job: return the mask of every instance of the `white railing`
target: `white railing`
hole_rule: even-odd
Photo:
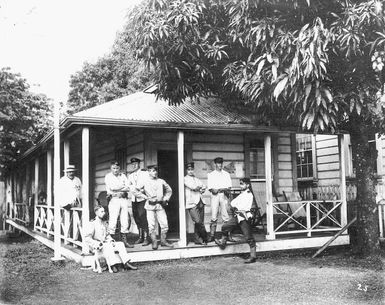
[[[73,208],[69,211],[60,208],[60,235],[62,242],[66,245],[71,245],[75,247],[84,247],[82,242],[83,238],[82,213],[82,208]],[[45,205],[35,205],[35,215],[34,228],[36,231],[44,233],[48,236],[54,236],[54,207]]]
[[[385,222],[385,200],[383,200],[378,203],[378,207],[379,223],[379,228],[380,238],[384,238]]]
[[[7,204],[7,208],[6,217],[15,221],[27,227],[30,223],[30,218],[29,207],[28,205],[24,203],[8,202]]]
[[[274,218],[274,234],[277,235],[287,234],[306,233],[309,237],[316,232],[339,231],[344,225],[341,221],[341,207],[343,202],[340,200],[330,200],[326,201],[322,200],[310,200],[312,201],[280,202],[273,202]]]

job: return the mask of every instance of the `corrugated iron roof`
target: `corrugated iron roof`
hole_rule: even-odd
[[[77,113],[72,116],[82,118],[104,119],[150,122],[186,123],[201,124],[250,124],[251,120],[247,116],[227,110],[217,99],[201,99],[199,103],[188,101],[178,106],[169,105],[165,100],[156,100],[156,95],[142,92],[138,92]]]

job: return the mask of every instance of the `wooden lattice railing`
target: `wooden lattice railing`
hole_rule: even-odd
[[[82,208],[73,208],[69,211],[64,209],[60,209],[60,236],[64,244],[69,245],[76,247],[82,247],[83,234],[82,219]],[[45,205],[35,205],[35,215],[34,228],[36,231],[44,233],[48,236],[54,236],[54,207]]]
[[[344,225],[341,218],[341,209],[343,202],[340,200],[312,200],[310,201],[299,201],[273,202],[274,220],[274,234],[276,235],[300,233],[305,233],[309,236],[316,232],[335,231],[339,231]]]

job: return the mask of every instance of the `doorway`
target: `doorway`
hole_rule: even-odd
[[[178,193],[179,195],[178,186],[178,156],[177,151],[173,150],[158,150],[157,154],[158,166],[158,173],[159,177],[166,181],[172,189],[173,194],[170,199],[169,204],[166,208],[166,212],[168,221],[169,229],[169,233],[179,233],[179,210]]]

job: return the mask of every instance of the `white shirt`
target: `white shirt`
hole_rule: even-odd
[[[69,204],[73,204],[76,200],[80,200],[81,196],[81,186],[82,186],[81,182],[79,178],[75,176],[73,179],[68,178],[68,176],[63,176],[59,181],[57,195],[57,199],[59,202],[59,206],[63,207]]]
[[[138,191],[137,186],[140,185],[144,185],[144,182],[149,179],[149,175],[148,172],[140,169],[137,170],[128,175],[128,180],[132,194],[132,201],[141,201],[145,200],[145,197],[142,192]]]
[[[186,209],[192,208],[198,204],[202,197],[201,193],[202,192],[198,191],[193,190],[199,186],[204,187],[203,183],[199,179],[194,176],[187,175],[184,177],[185,193]]]
[[[237,197],[231,201],[230,205],[235,208],[236,208],[240,211],[243,211],[247,218],[252,217],[252,214],[249,212],[252,207],[253,203],[253,197],[252,193],[248,190],[243,190]],[[240,222],[243,220],[247,220],[247,219],[239,214],[236,215],[238,222]]]
[[[124,188],[128,187],[129,183],[127,177],[123,174],[121,173],[116,176],[111,172],[110,172],[106,174],[105,179],[106,188],[107,194],[113,194],[120,191]]]
[[[215,170],[208,174],[208,189],[213,189],[230,188],[232,185],[230,174],[224,170],[219,171]]]

